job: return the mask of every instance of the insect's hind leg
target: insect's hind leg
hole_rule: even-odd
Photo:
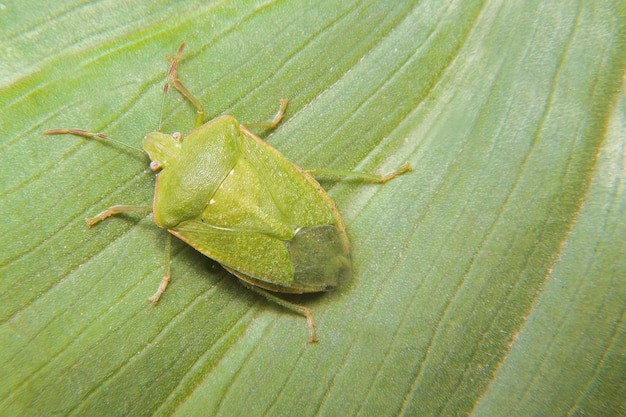
[[[384,183],[405,173],[412,171],[412,168],[408,162],[397,169],[385,174],[374,174],[356,171],[327,169],[307,169],[306,171],[310,174],[316,177],[318,176],[341,177],[347,177],[368,182],[380,183]]]
[[[289,310],[305,317],[307,322],[307,326],[309,331],[309,343],[316,343],[318,340],[315,333],[315,321],[314,321],[311,309],[285,300],[265,290],[250,284],[240,279],[241,284],[253,291],[261,295],[268,300],[273,302]]]

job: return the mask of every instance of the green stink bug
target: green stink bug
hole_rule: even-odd
[[[215,260],[247,286],[270,300],[306,317],[309,330],[309,341],[316,341],[314,321],[310,309],[287,301],[271,293],[308,293],[328,290],[350,276],[351,270],[349,243],[341,217],[333,202],[311,174],[343,176],[347,175],[382,183],[412,169],[408,164],[384,176],[343,171],[323,170],[306,171],[289,161],[276,150],[230,116],[221,116],[204,123],[204,112],[201,104],[178,79],[177,65],[184,46],[184,41],[171,61],[163,92],[164,100],[170,83],[197,108],[196,128],[184,136],[179,133],[167,134],[156,131],[144,136],[143,149],[149,156],[151,169],[157,173],[153,204],[149,206],[113,206],[86,221],[90,226],[115,214],[133,211],[152,211],[155,224],[167,230],[166,253],[163,278],[156,293],[149,299],[156,304],[170,281],[170,240],[172,234],[205,255]],[[51,129],[44,134],[68,134],[114,140],[101,133],[94,133],[80,129]],[[288,100],[281,100],[281,107],[272,121],[255,124],[272,129],[281,121]]]

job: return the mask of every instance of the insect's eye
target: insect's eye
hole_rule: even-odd
[[[150,167],[152,171],[156,171],[161,169],[162,168],[162,164],[161,164],[157,161],[151,161],[150,163]]]

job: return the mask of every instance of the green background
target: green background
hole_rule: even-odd
[[[0,411],[2,415],[110,415],[337,416],[454,415],[495,416],[623,415],[626,392],[626,254],[625,127],[626,7],[623,1],[267,1],[171,2],[105,0],[93,2],[10,1],[0,3]],[[228,112],[243,122],[263,121],[275,113],[279,98],[291,99],[283,124],[264,138],[302,167],[388,171],[408,160],[416,170],[383,186],[354,182],[322,181],[346,221],[355,271],[352,281],[337,291],[294,299],[314,309],[320,342],[309,346],[304,320],[246,290],[218,265],[176,240],[173,246],[172,283],[156,308],[147,301],[161,279],[164,233],[143,213],[121,216],[89,229],[83,219],[112,204],[150,204],[154,180],[143,154],[101,142],[68,136],[43,137],[42,130],[57,127],[77,127],[102,132],[136,146],[157,124],[167,60],[184,38],[188,44],[179,67],[181,77],[203,102],[209,117]],[[176,93],[167,95],[163,127],[166,132],[190,130],[194,109]]]

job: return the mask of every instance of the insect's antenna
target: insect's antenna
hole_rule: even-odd
[[[183,41],[179,47],[174,57],[169,58],[171,62],[170,66],[165,83],[163,87],[163,95],[160,114],[157,131],[161,131],[161,127],[164,110],[166,96],[169,88],[170,81],[174,81],[174,76],[176,72],[176,67],[179,59],[186,44],[186,41]]]
[[[47,135],[60,134],[70,134],[83,137],[103,139],[129,148],[138,151],[142,153],[147,153],[142,149],[138,148],[123,142],[112,138],[102,133],[91,132],[81,129],[70,129],[61,128],[57,129],[52,129],[42,132]]]

